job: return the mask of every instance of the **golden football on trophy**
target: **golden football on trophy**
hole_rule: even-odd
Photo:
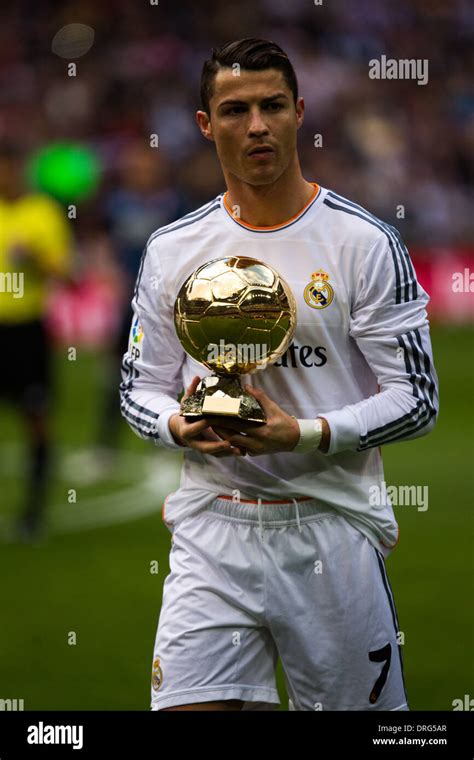
[[[212,260],[196,269],[181,286],[175,302],[174,315],[177,335],[185,351],[196,360],[215,373],[202,379],[195,393],[181,403],[181,415],[188,417],[219,415],[235,417],[254,423],[265,423],[265,415],[258,401],[243,390],[239,376],[261,370],[277,360],[286,350],[293,336],[296,325],[296,301],[286,281],[269,265],[251,257],[237,256]]]

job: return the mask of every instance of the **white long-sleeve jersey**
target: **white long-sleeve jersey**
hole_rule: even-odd
[[[241,379],[262,389],[288,413],[300,418],[326,417],[330,428],[330,448],[326,455],[318,450],[305,454],[289,452],[250,457],[217,458],[185,448],[180,487],[166,498],[165,521],[171,524],[205,505],[218,494],[232,495],[238,490],[242,498],[273,500],[311,496],[337,509],[387,557],[399,539],[392,503],[385,493],[381,445],[423,436],[434,427],[438,413],[438,378],[434,367],[426,306],[430,298],[417,281],[409,254],[397,230],[347,199],[314,183],[314,193],[303,209],[289,220],[273,227],[256,227],[241,221],[228,205],[225,192],[201,208],[157,230],[147,242],[135,288],[129,349],[124,358],[120,390],[122,413],[134,432],[160,446],[183,451],[171,436],[167,421],[179,408],[177,397],[196,375],[203,376],[211,373],[185,353],[175,331],[173,313],[176,296],[185,279],[200,265],[215,258],[243,255],[262,260],[278,271],[291,287],[297,303],[297,325],[291,346],[279,361],[263,370]]]

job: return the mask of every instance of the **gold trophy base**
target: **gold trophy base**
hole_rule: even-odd
[[[215,375],[203,377],[197,388],[196,392],[181,402],[181,415],[187,418],[192,418],[212,416],[225,416],[257,424],[263,424],[267,421],[265,414],[259,402],[243,389],[239,376],[228,376],[224,377]]]

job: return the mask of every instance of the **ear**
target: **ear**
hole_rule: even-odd
[[[298,97],[295,105],[297,125],[297,130],[301,127],[304,121],[304,110],[305,106],[303,97]]]
[[[210,118],[205,111],[198,110],[195,115],[196,122],[203,136],[210,141],[214,141],[212,134],[212,127]]]

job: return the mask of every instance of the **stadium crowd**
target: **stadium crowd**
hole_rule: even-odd
[[[193,120],[199,106],[199,79],[203,61],[217,44],[240,37],[259,36],[274,40],[285,49],[294,65],[307,110],[299,144],[305,177],[351,198],[398,227],[408,243],[442,245],[471,242],[473,238],[472,191],[474,144],[474,94],[472,88],[472,43],[474,8],[467,0],[400,0],[396,3],[300,0],[243,0],[238,3],[221,3],[210,0],[190,1],[79,0],[66,3],[47,0],[38,3],[23,1],[2,6],[0,29],[0,139],[14,137],[27,153],[57,139],[84,141],[97,150],[105,168],[101,187],[75,225],[80,235],[82,224],[124,208],[127,199],[115,197],[133,143],[135,165],[147,163],[138,155],[141,145],[148,149],[163,197],[158,214],[142,213],[132,232],[142,245],[148,233],[174,215],[194,208],[223,190],[223,179],[212,146],[203,139]],[[68,62],[53,53],[50,45],[56,32],[68,23],[85,23],[95,31],[94,46],[76,61],[77,76],[68,76]],[[384,55],[394,59],[427,59],[429,67],[429,82],[424,86],[411,79],[370,79],[369,62]],[[151,133],[159,136],[159,148],[148,148]],[[322,135],[322,147],[315,147],[315,135]]]

